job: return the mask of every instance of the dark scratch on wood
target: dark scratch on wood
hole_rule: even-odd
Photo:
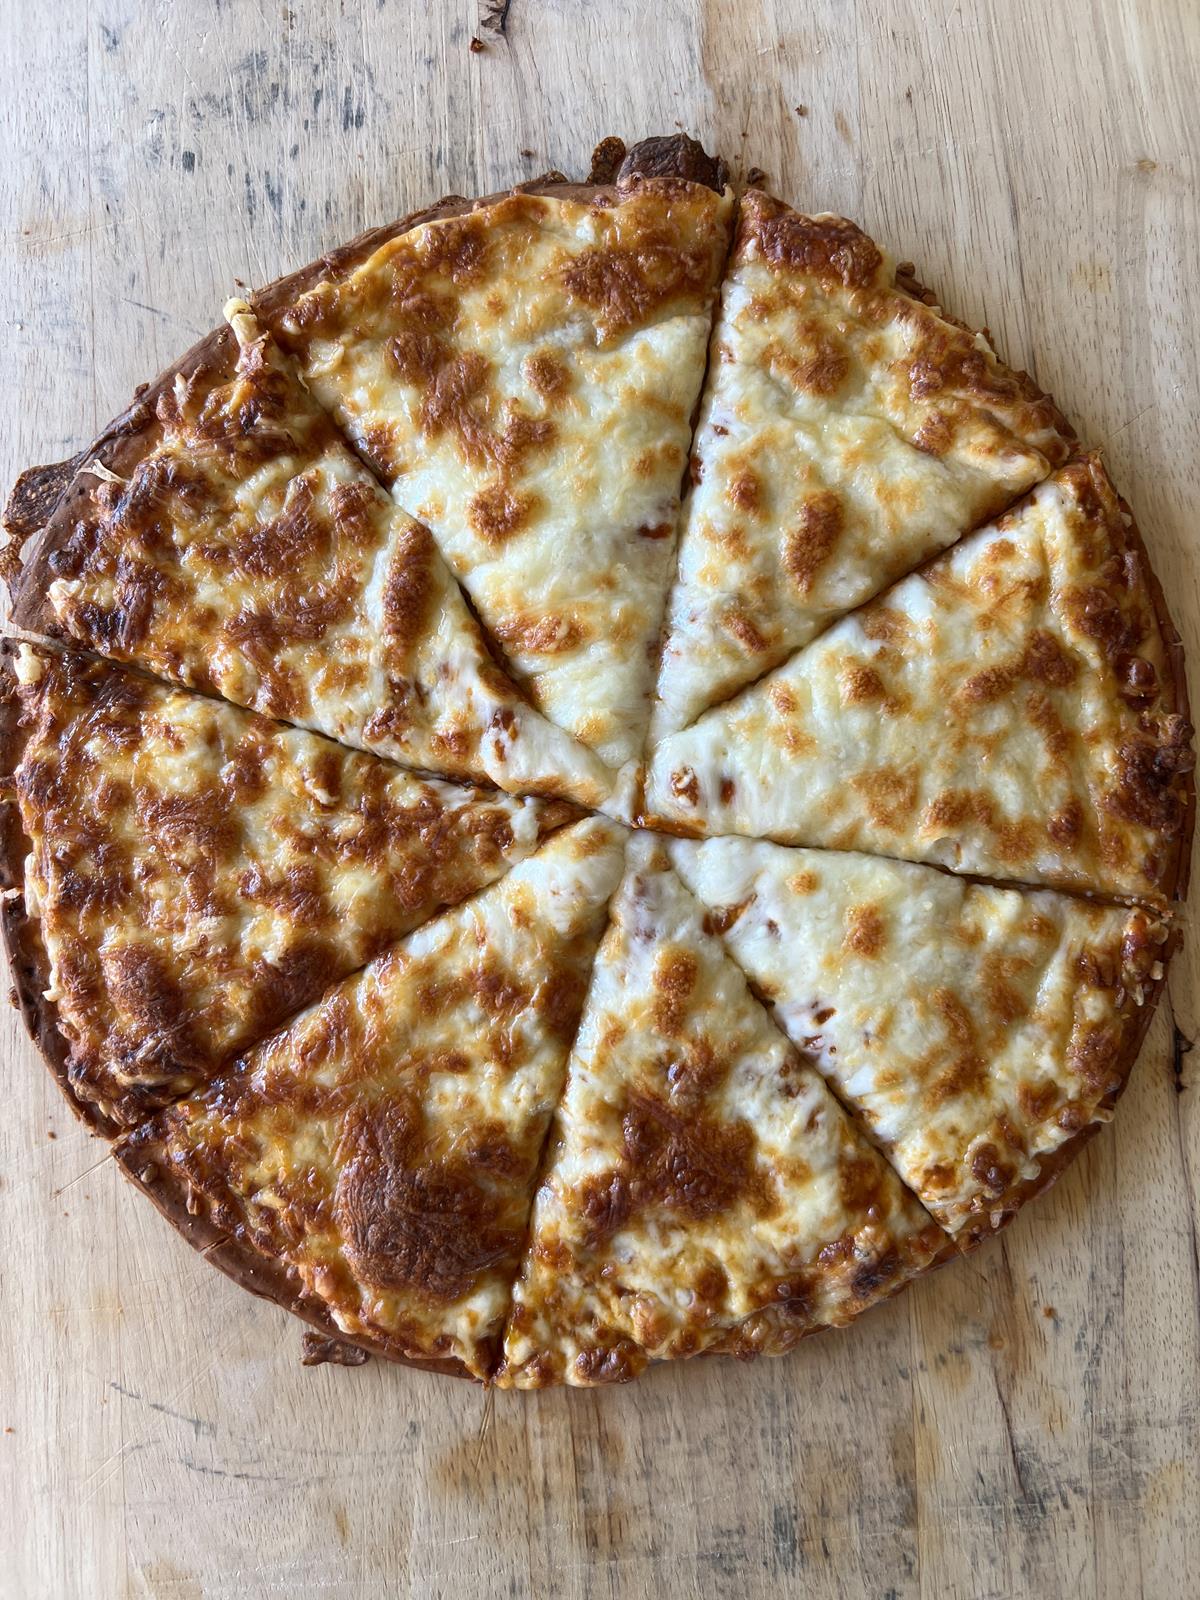
[[[1173,1031],[1171,1064],[1176,1094],[1182,1094],[1187,1086],[1184,1080],[1184,1057],[1191,1053],[1195,1046],[1195,1040],[1187,1037],[1173,1020],[1172,1027]]]
[[[510,12],[513,0],[494,0],[486,6],[482,19],[482,25],[492,31],[502,35],[506,35]]]
[[[182,1467],[202,1475],[243,1482],[279,1484],[289,1481],[282,1476],[257,1473],[232,1471],[199,1463],[187,1457],[180,1457]]]
[[[153,1401],[115,1381],[110,1380],[108,1387],[126,1398],[144,1404],[150,1409],[171,1418],[188,1424],[192,1429],[195,1438],[212,1437],[217,1433],[215,1423],[202,1418],[181,1412],[163,1404]]]

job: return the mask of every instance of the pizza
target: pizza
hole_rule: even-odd
[[[156,383],[87,455],[28,561],[13,600],[16,624],[136,664],[167,678],[422,769],[495,784],[510,791],[571,794],[586,805],[601,804],[613,783],[597,756],[542,717],[499,668],[429,532],[398,509],[311,397],[300,374],[241,302],[229,302],[227,325]]]
[[[117,1160],[163,1206],[185,1217],[235,1273],[279,1272],[303,1312],[402,1358],[436,1362],[483,1379],[490,1373],[521,1251],[529,1202],[546,1128],[557,1100],[609,900],[622,874],[624,831],[612,822],[592,817],[558,832],[496,884],[429,921],[330,992],[204,1088],[140,1124],[116,1146]]]
[[[540,1387],[565,1380],[585,1384],[635,1377],[649,1362],[718,1349],[736,1354],[781,1353],[821,1326],[845,1320],[899,1286],[943,1252],[947,1238],[852,1124],[816,1072],[776,1027],[670,863],[664,841],[642,832],[632,842],[570,1061],[505,1336],[501,1386]]]
[[[741,200],[736,244],[723,284],[710,370],[692,450],[692,475],[659,679],[655,721],[659,736],[691,724],[700,713],[784,661],[828,624],[1007,506],[1068,458],[1071,432],[1054,405],[1024,373],[1013,373],[997,359],[985,335],[945,318],[916,283],[852,223],[829,215],[805,216],[754,189]]]
[[[840,621],[765,678],[654,747],[645,789],[649,816],[697,832],[734,833],[929,861],[975,874],[1154,900],[1169,896],[1176,879],[1190,806],[1191,735],[1157,591],[1132,522],[1097,455],[1084,455],[1059,470],[1018,507]]]
[[[498,877],[574,814],[564,804],[472,790],[412,774],[311,734],[78,654],[22,644],[5,657],[4,736],[12,797],[8,810],[9,865],[20,867],[20,900],[6,906],[6,929],[28,953],[28,1004],[42,1012],[64,1047],[62,1068],[77,1098],[100,1117],[122,1125],[202,1081],[223,1058],[294,1011],[439,909]]]
[[[1065,1153],[1109,1118],[1148,1020],[1147,991],[1160,979],[1173,932],[1166,920],[1141,907],[1103,905],[1043,890],[1017,890],[972,882],[924,866],[852,853],[806,850],[728,837],[671,843],[669,859],[784,1032],[817,1068],[923,1204],[954,1237],[990,1231],[1057,1168]]]
[[[233,1279],[312,1324],[305,1361],[383,1358],[510,1389],[606,1385],[691,1356],[772,1356],[859,1315],[1007,1226],[1114,1114],[1180,940],[1194,810],[1192,737],[1180,645],[1129,506],[1049,397],[851,222],[730,187],[724,165],[683,135],[599,146],[585,183],[552,173],[500,195],[446,201],[369,233],[241,299],[75,458],[23,474],[5,512],[10,637],[0,642],[0,915],[18,1006],[69,1103],[185,1238]]]
[[[679,498],[697,396],[703,379],[714,295],[727,247],[732,197],[715,167],[708,184],[639,175],[635,167],[601,190],[511,194],[425,222],[386,241],[345,277],[327,278],[272,314],[271,325],[295,356],[307,383],[379,472],[399,504],[429,528],[512,670],[539,708],[620,772],[639,756],[650,699],[654,653],[674,557]]]

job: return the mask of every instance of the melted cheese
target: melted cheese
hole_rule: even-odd
[[[438,909],[500,876],[572,813],[566,806],[423,781],[386,762],[220,703],[87,660],[22,646],[17,668],[25,740],[13,780],[21,825],[30,843],[24,890],[26,911],[35,918],[49,964],[49,993],[68,1044],[71,1086],[117,1121],[131,1121],[147,1109],[202,1082],[225,1055],[246,1045]]]
[[[1027,503],[837,624],[774,673],[655,748],[647,778],[646,813],[694,831],[732,833],[930,861],[971,873],[1123,895],[1156,897],[1169,888],[1185,814],[1190,728],[1171,708],[1174,689],[1150,589],[1128,522],[1098,458],[1073,462],[1037,489]]]
[[[901,1177],[945,1227],[959,1234],[1000,1222],[1055,1151],[1090,1124],[1105,1119],[1132,1063],[1130,1049],[1146,984],[1158,975],[1168,926],[1145,911],[1103,907],[1044,891],[1022,892],[972,884],[930,868],[871,857],[728,838],[670,845],[672,862],[790,1038],[859,1116]]]
[[[853,1127],[814,1071],[799,1058],[748,990],[742,974],[703,923],[702,909],[669,867],[661,842],[641,833],[631,841],[627,870],[597,962],[553,1131],[546,1174],[535,1203],[532,1235],[506,1332],[501,1385],[587,1384],[633,1377],[650,1361],[721,1349],[744,1355],[781,1352],[818,1327],[847,1320],[927,1264],[944,1239]]]
[[[557,1099],[609,898],[620,876],[625,832],[615,824],[591,818],[562,831],[490,889],[427,924],[332,992],[200,1095],[173,1107],[123,1144],[121,1158],[139,1172],[149,1163],[164,1166],[221,1227],[294,1270],[305,1290],[324,1301],[340,1328],[405,1356],[458,1359],[477,1377],[489,1375],[520,1257],[544,1134]]]
[[[346,279],[326,281],[301,299],[277,324],[313,390],[391,483],[398,504],[431,528],[491,634],[540,709],[619,770],[639,756],[649,705],[653,654],[672,568],[680,488],[731,210],[731,198],[693,184],[653,179],[593,202],[518,194],[392,238]]]
[[[1070,446],[1056,408],[1025,379],[999,364],[986,341],[895,287],[895,265],[850,223],[831,216],[804,217],[754,190],[742,199],[737,245],[723,285],[704,400],[692,453],[694,483],[685,505],[677,582],[672,592],[655,719],[656,738],[689,724],[706,708],[777,665],[826,625],[1005,507],[1065,459]]]
[[[86,515],[56,558],[47,598],[61,630],[102,653],[418,768],[489,781],[507,790],[567,794],[590,806],[603,803],[615,780],[594,754],[539,714],[498,668],[430,534],[395,506],[310,397],[291,364],[235,301],[228,309],[238,343],[237,360],[184,382],[160,402],[128,481],[96,478]]]

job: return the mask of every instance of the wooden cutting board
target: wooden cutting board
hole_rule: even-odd
[[[0,1593],[7,1597],[206,1596],[860,1596],[1193,1596],[1200,1567],[1200,1316],[1197,1246],[1200,1120],[1193,1056],[1198,944],[1184,950],[1119,1116],[1054,1192],[996,1242],[861,1322],[774,1364],[694,1363],[615,1392],[501,1396],[375,1363],[359,1371],[301,1369],[298,1325],[235,1290],[186,1249],[73,1123],[10,1012],[0,1025],[6,1112],[0,1123]],[[213,323],[236,280],[258,283],[444,191],[487,192],[554,166],[579,175],[598,137],[687,128],[806,208],[844,211],[907,256],[960,316],[990,325],[1002,352],[1033,370],[1108,461],[1136,510],[1194,662],[1200,662],[1198,460],[1200,293],[1196,114],[1200,19],[1193,0],[892,0],[512,0],[506,38],[482,26],[476,1],[74,0],[18,8],[0,31],[4,88],[0,484],[28,463],[69,455],[150,375]]]

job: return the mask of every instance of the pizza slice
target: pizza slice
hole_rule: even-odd
[[[4,929],[26,1019],[77,1107],[99,1127],[130,1124],[149,1109],[204,1082],[224,1057],[255,1040],[436,911],[497,878],[577,813],[566,803],[521,799],[419,778],[390,763],[106,663],[41,647],[8,645],[0,735],[7,800],[3,831]]]
[[[727,248],[732,202],[721,167],[683,137],[636,147],[611,185],[578,185],[554,180],[479,202],[455,201],[385,239],[367,258],[341,265],[289,305],[268,294],[262,312],[299,361],[308,384],[389,484],[398,503],[431,529],[490,634],[539,709],[619,770],[641,754],[694,410],[703,377],[715,290]]]
[[[1193,808],[1192,753],[1181,652],[1130,516],[1096,455],[1060,469],[1019,507],[840,622],[765,679],[658,745],[650,760],[645,801],[648,816],[689,832],[738,834],[929,861],[968,873],[1161,901],[1182,890]]]
[[[784,660],[828,624],[1007,506],[1067,459],[1071,431],[1051,401],[1022,373],[1013,373],[996,358],[986,336],[953,321],[854,224],[832,215],[805,216],[753,189],[742,198],[736,246],[725,278],[692,462],[693,485],[685,502],[677,579],[670,603],[655,717],[656,736],[676,730]]]
[[[489,1377],[520,1256],[544,1134],[558,1096],[610,895],[620,878],[625,830],[602,819],[588,819],[558,833],[498,883],[410,935],[231,1067],[206,1090],[167,1109],[124,1139],[115,1152],[123,1167],[218,1266],[323,1326],[394,1356],[481,1378]]]
[[[533,1215],[533,1229],[505,1336],[500,1385],[538,1388],[552,1383],[591,1384],[632,1378],[651,1361],[722,1351],[744,1356],[782,1352],[823,1326],[845,1322],[925,1268],[948,1247],[945,1237],[854,1127],[816,1073],[776,1028],[669,863],[664,842],[642,832],[631,840],[626,873],[595,968]]]
[[[600,804],[614,782],[595,754],[538,714],[499,668],[428,530],[405,516],[347,446],[291,364],[241,303],[230,302],[228,327],[206,341],[148,390],[79,463],[12,586],[17,626],[64,639],[423,770]]]
[[[758,993],[771,1002],[777,1022],[866,1128],[904,1181],[943,1226],[964,1242],[992,1230],[1056,1177],[1083,1142],[1108,1120],[1136,1057],[1173,939],[1169,923],[1145,910],[1097,904],[1047,891],[1021,891],[969,883],[933,868],[850,853],[812,851],[735,838],[672,842],[670,859]]]

